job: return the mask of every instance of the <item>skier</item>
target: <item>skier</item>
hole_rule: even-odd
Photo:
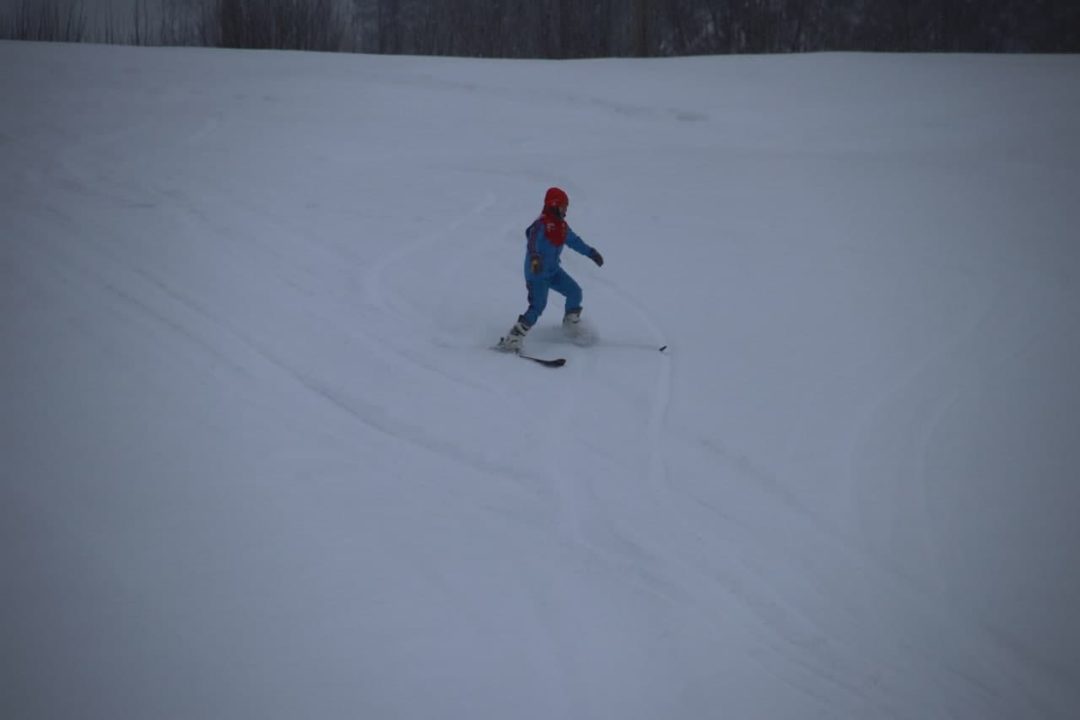
[[[518,319],[507,335],[499,340],[497,349],[509,352],[519,352],[526,334],[536,323],[546,307],[550,289],[565,296],[565,312],[562,322],[563,329],[571,339],[580,340],[584,334],[581,326],[582,290],[575,280],[560,266],[560,256],[564,245],[589,258],[598,266],[603,266],[603,257],[598,251],[585,243],[566,223],[565,217],[569,202],[566,192],[555,186],[546,191],[543,209],[540,215],[526,230],[527,246],[524,264],[524,273],[528,294],[528,308]]]

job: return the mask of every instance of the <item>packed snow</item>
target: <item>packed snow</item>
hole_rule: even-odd
[[[1080,718],[1080,244],[1080,57],[824,55],[545,62],[1,43],[0,48],[0,571],[3,587],[0,716],[15,718],[533,718],[537,719]],[[584,349],[562,339],[558,295],[526,340],[529,353],[569,360],[552,370],[489,349],[525,309],[524,233],[552,184],[568,190],[570,226],[606,257],[602,269],[569,251],[562,263],[584,288],[585,317],[600,339]]]

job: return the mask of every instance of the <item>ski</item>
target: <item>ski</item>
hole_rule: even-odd
[[[519,350],[510,350],[502,348],[497,345],[490,348],[497,352],[515,355],[523,359],[529,360],[546,367],[553,367],[551,368],[561,367],[567,363],[565,358],[544,359],[525,354]]]
[[[561,367],[566,364],[566,358],[544,359],[531,356],[518,352],[517,355],[524,359],[530,360],[546,367]]]

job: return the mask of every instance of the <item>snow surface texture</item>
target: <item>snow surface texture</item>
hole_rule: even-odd
[[[1080,718],[1080,489],[1080,249],[1080,58],[832,55],[569,62],[515,62],[0,43],[0,533],[3,592],[0,716],[15,718],[913,718]],[[569,252],[563,262],[585,289],[585,314],[602,339],[587,349],[558,340],[558,297],[527,341],[531,353],[570,359],[554,371],[488,350],[524,308],[523,232],[552,183],[570,191],[570,224],[607,258],[603,269]]]

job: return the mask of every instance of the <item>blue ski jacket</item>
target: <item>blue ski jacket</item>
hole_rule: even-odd
[[[539,279],[551,279],[560,269],[560,256],[564,245],[587,257],[592,257],[596,251],[581,239],[558,215],[545,211],[526,229],[527,247],[524,262],[524,274],[527,283]]]

